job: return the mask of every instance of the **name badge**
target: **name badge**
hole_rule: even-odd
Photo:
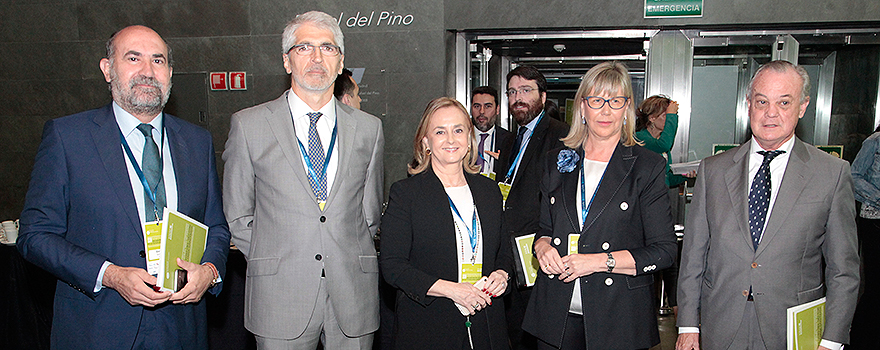
[[[469,263],[460,263],[460,271],[459,282],[465,282],[469,283],[474,284],[479,281],[482,276],[482,263],[477,263],[473,264]]]
[[[573,234],[569,234],[568,243],[568,253],[569,255],[578,254],[578,244],[580,236],[580,234],[576,234],[572,233]]]
[[[503,200],[506,204],[511,187],[511,185],[506,183],[500,182],[502,183],[498,183],[499,188],[500,188],[503,199]]]
[[[481,172],[480,174],[494,181],[495,181],[496,177],[496,173],[494,172]]]
[[[144,229],[144,234],[146,258],[146,264],[148,273],[155,276],[159,273],[161,250],[161,235],[162,225],[161,221],[145,222]]]

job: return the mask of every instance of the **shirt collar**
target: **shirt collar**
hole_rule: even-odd
[[[491,135],[493,134],[495,130],[495,126],[493,125],[489,130],[485,131],[485,132],[475,128],[476,134],[478,136],[482,134],[487,134]]]
[[[142,122],[134,116],[125,110],[114,101],[112,105],[116,121],[123,135],[127,136],[136,130],[136,129]],[[153,126],[155,130],[160,130],[161,126],[162,128],[163,113],[161,112],[148,123]]]
[[[335,98],[331,98],[326,104],[316,111],[312,110],[291,88],[288,94],[288,103],[294,119],[308,118],[306,113],[314,112],[318,112],[322,113],[321,120],[327,120],[335,123],[336,117]]]
[[[795,136],[793,136],[785,142],[777,149],[785,152],[785,154],[790,154],[793,147]],[[760,157],[764,157],[756,152],[764,150],[757,142],[753,136],[750,141],[750,154],[759,156]]]

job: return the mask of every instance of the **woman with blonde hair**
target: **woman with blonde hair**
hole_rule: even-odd
[[[526,312],[523,329],[539,338],[539,349],[647,349],[659,343],[652,274],[671,265],[676,253],[676,243],[664,177],[665,163],[659,155],[640,146],[634,137],[635,121],[631,82],[627,69],[618,62],[604,62],[590,69],[585,75],[576,95],[572,129],[563,140],[565,147],[551,152],[553,162],[547,164],[543,174],[540,228],[532,248],[540,264],[539,274]]]
[[[430,101],[423,115],[413,142],[413,159],[408,168],[411,177],[392,184],[388,205],[381,222],[380,263],[383,276],[390,285],[397,289],[395,325],[392,335],[393,349],[509,349],[503,303],[500,297],[507,290],[512,263],[511,251],[500,233],[502,203],[500,191],[496,183],[478,174],[475,136],[467,110],[454,99],[443,97]]]

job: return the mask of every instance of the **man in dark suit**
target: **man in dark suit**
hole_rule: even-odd
[[[842,343],[847,343],[859,286],[859,264],[852,179],[849,164],[795,138],[795,129],[809,102],[809,77],[803,68],[784,61],[773,61],[759,68],[749,87],[748,104],[752,138],[748,143],[704,160],[700,167],[686,226],[678,288],[679,313],[677,321],[680,333],[676,347],[680,350],[701,349],[786,349],[786,308],[826,297],[825,326],[819,349],[840,349]]]
[[[475,135],[480,151],[477,163],[480,167],[480,173],[494,180],[496,177],[495,168],[501,145],[507,142],[512,136],[510,132],[496,125],[496,122],[500,107],[498,103],[499,99],[497,90],[489,86],[482,86],[474,89],[471,95],[472,102],[471,107],[471,119],[476,131]]]
[[[104,107],[53,120],[46,123],[21,218],[21,234],[17,245],[24,258],[55,275],[59,280],[56,287],[51,343],[52,349],[141,349],[146,348],[207,349],[205,302],[199,300],[207,290],[216,295],[222,287],[218,284],[225,270],[230,236],[222,210],[221,193],[210,134],[205,130],[161,112],[170,94],[172,72],[170,50],[162,38],[152,29],[140,25],[121,29],[109,39],[107,57],[99,65],[112,92],[113,103]],[[147,271],[144,231],[146,223],[160,219],[165,208],[179,211],[209,226],[206,248],[201,265],[178,260],[178,265],[188,271],[188,284],[178,292],[157,292],[152,287],[158,280]]]
[[[505,199],[502,223],[502,234],[509,237],[533,233],[539,231],[540,201],[541,195],[539,186],[547,152],[564,144],[559,140],[567,135],[569,126],[562,122],[545,116],[543,112],[547,91],[546,79],[535,67],[521,65],[507,74],[507,91],[509,109],[518,126],[515,135],[502,144],[496,169],[496,177]],[[521,349],[530,349],[536,347],[536,339],[521,330],[522,321],[531,291],[527,289],[512,292],[506,296],[507,318],[511,343]]]

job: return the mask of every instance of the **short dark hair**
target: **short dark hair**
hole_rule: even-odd
[[[547,92],[547,83],[545,78],[543,74],[538,71],[535,67],[531,66],[524,65],[518,67],[511,71],[507,75],[507,84],[509,85],[510,81],[514,76],[518,76],[524,79],[528,80],[532,80],[536,81],[539,92]]]
[[[499,103],[499,99],[498,92],[495,88],[488,86],[481,86],[474,89],[473,90],[471,96],[471,100],[473,100],[474,96],[478,94],[486,94],[492,96],[494,99],[495,104],[498,105]]]
[[[335,81],[334,88],[334,95],[337,99],[341,99],[343,95],[348,94],[353,95],[356,86],[350,77],[352,77],[352,72],[347,69],[343,69],[341,74],[338,75]]]

